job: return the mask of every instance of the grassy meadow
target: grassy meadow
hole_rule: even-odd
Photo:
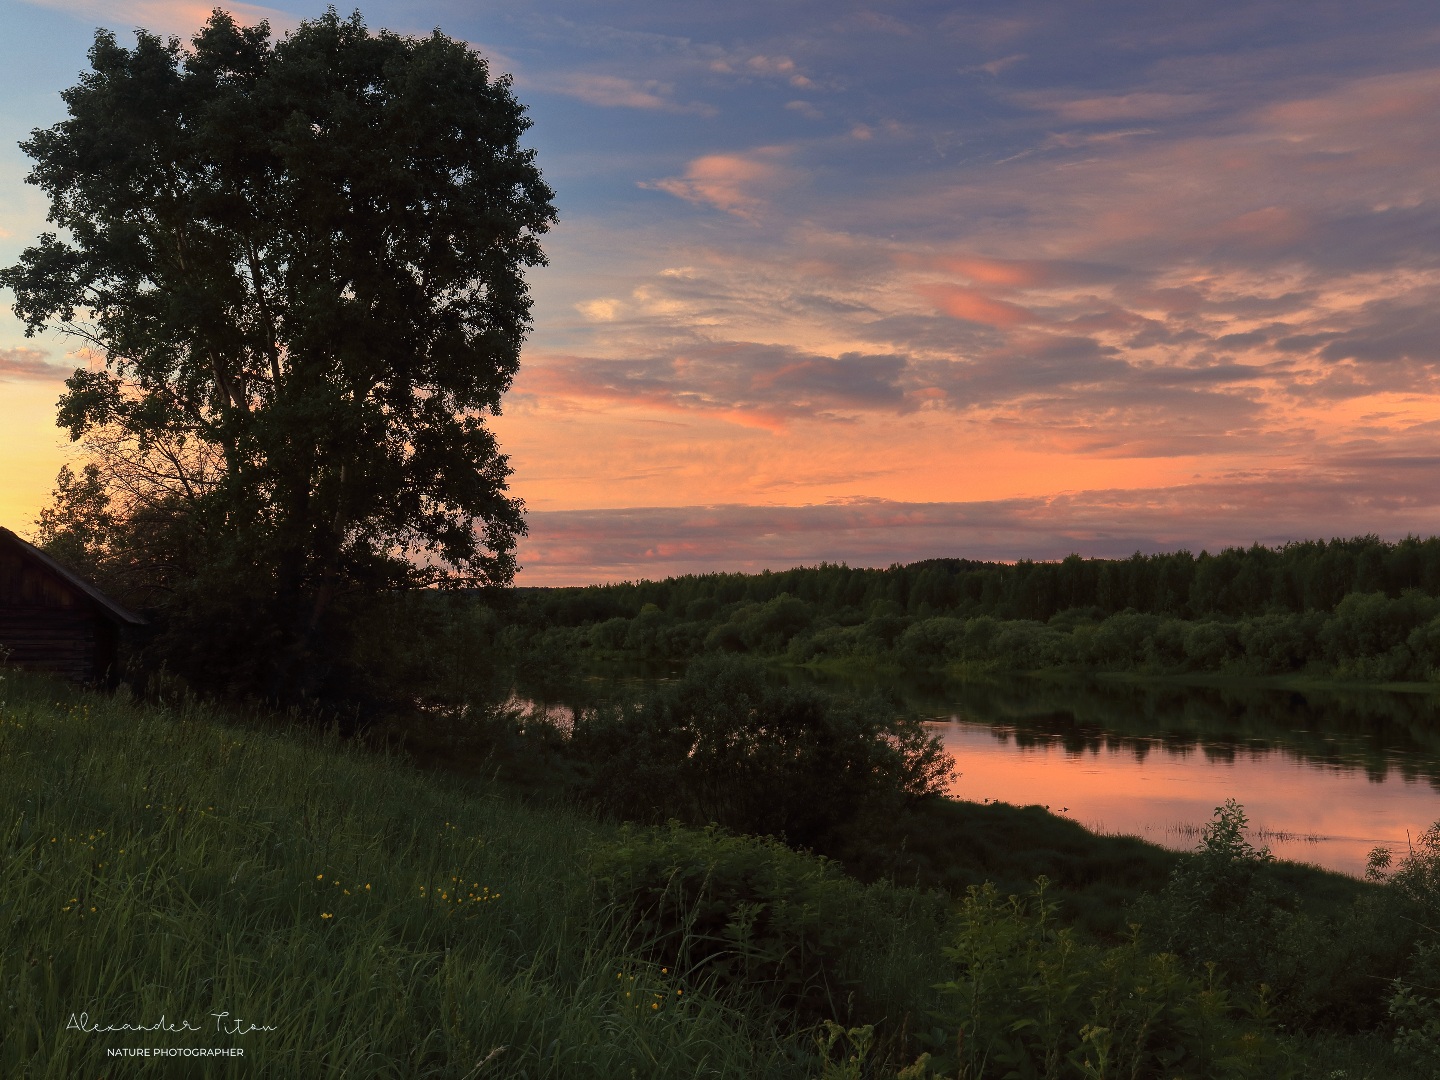
[[[297,723],[194,703],[144,704],[5,669],[0,686],[0,966],[0,1075],[7,1077],[651,1077],[1162,1078],[1323,1076],[1356,1080],[1414,1077],[1413,1061],[1393,1049],[1389,1032],[1329,1022],[1316,1004],[1316,1025],[1291,1024],[1269,989],[1182,962],[1183,934],[1168,953],[1066,927],[1050,900],[974,888],[965,896],[853,879],[836,864],[765,840],[676,826],[622,826],[553,802],[522,802],[495,781],[417,769],[406,761]],[[1345,941],[1378,923],[1350,920],[1325,939],[1337,965],[1357,965]],[[243,1050],[243,1057],[181,1057],[183,1049]],[[1257,922],[1257,931],[1279,937],[1296,930]],[[1362,909],[1381,890],[1355,885]],[[1313,952],[1315,938],[1297,939],[1295,957]],[[111,1051],[141,1048],[152,1057],[115,1057]],[[1324,970],[1306,971],[1311,984],[1333,981]]]
[[[459,781],[433,776],[297,731],[271,733],[224,718],[204,707],[151,708],[114,701],[48,680],[7,671],[0,686],[0,908],[5,914],[0,966],[4,1011],[0,1074],[7,1077],[200,1076],[598,1077],[800,1075],[796,1046],[747,1025],[745,1012],[690,990],[678,973],[639,959],[592,901],[586,854],[603,827],[569,812],[529,809]],[[116,1061],[109,1047],[243,1047],[243,1059]],[[66,1026],[84,1012],[92,1025],[192,1024],[199,1033],[85,1033]],[[218,1034],[217,1013],[233,1021],[276,1029]]]

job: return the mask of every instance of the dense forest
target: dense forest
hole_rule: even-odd
[[[614,653],[659,660],[680,660],[715,651],[777,656],[802,664],[888,665],[917,669],[1032,669],[1073,666],[1093,670],[1317,675],[1370,680],[1427,680],[1440,665],[1440,537],[1391,542],[1369,536],[1194,554],[1184,551],[1111,560],[1070,556],[1062,561],[999,563],[945,558],[876,570],[829,564],[761,574],[712,574],[577,588],[519,589],[490,609],[499,630],[527,651]]]

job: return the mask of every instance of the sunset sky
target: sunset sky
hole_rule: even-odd
[[[371,28],[462,37],[513,78],[562,221],[545,243],[552,265],[533,274],[535,328],[497,430],[531,517],[518,584],[556,584],[834,561],[876,566],[934,556],[1055,558],[1371,533],[1440,532],[1440,8],[1425,2],[1004,3],[678,2],[459,1],[364,6]],[[189,35],[209,5],[158,0],[0,0],[0,262],[10,264],[43,226],[45,206],[15,141],[63,118],[59,91],[76,81],[96,25]],[[59,337],[26,338],[0,292],[0,523],[27,532],[67,451],[52,418],[61,380],[76,363]],[[232,6],[237,18],[288,28],[323,8]]]

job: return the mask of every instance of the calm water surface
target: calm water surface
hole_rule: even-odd
[[[1316,763],[1284,749],[1237,748],[1221,753],[1210,747],[1172,747],[1157,739],[1151,746],[1105,744],[1078,749],[1066,746],[1063,737],[1022,739],[1004,726],[958,717],[935,726],[961,774],[950,792],[967,800],[1046,805],[1096,832],[1130,834],[1176,849],[1192,849],[1215,807],[1232,797],[1242,802],[1251,822],[1251,842],[1265,844],[1280,858],[1311,863],[1359,876],[1364,870],[1368,852],[1381,845],[1404,851],[1408,837],[1416,836],[1440,815],[1440,798],[1432,781],[1393,771],[1382,778],[1360,766]]]
[[[1278,858],[1311,863],[1359,876],[1373,847],[1384,845],[1403,853],[1407,842],[1440,818],[1440,702],[1430,695],[1309,693],[1019,682],[987,687],[899,685],[890,691],[931,721],[960,773],[951,794],[969,800],[1044,805],[1097,832],[1134,835],[1175,849],[1193,849],[1215,808],[1231,797],[1242,803],[1251,822],[1251,841],[1268,846]]]
[[[1369,692],[1293,692],[1026,680],[979,685],[911,677],[842,680],[791,671],[777,677],[791,682],[884,695],[897,706],[932,722],[959,773],[951,794],[967,800],[1043,805],[1097,832],[1134,835],[1176,849],[1193,849],[1216,807],[1231,797],[1242,802],[1251,822],[1251,842],[1267,845],[1280,858],[1305,862],[1359,876],[1373,847],[1385,845],[1403,855],[1408,841],[1440,819],[1440,695]]]

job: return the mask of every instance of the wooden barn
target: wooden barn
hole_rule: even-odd
[[[8,652],[8,662],[25,669],[56,673],[83,682],[103,680],[113,673],[118,638],[122,627],[144,625],[144,620],[120,606],[87,581],[7,529],[0,527],[0,648]]]

